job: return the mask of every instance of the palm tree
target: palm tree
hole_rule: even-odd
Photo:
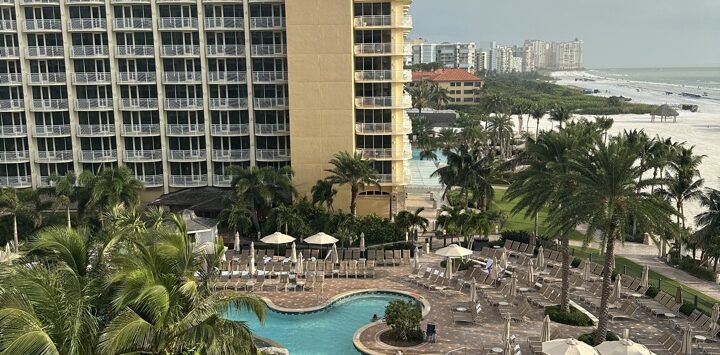
[[[418,116],[422,116],[422,110],[425,108],[430,107],[434,105],[434,91],[432,82],[425,80],[417,84],[409,87],[408,92],[412,98],[412,107],[418,109]]]
[[[246,204],[240,203],[232,203],[232,201],[220,212],[218,219],[224,222],[236,232],[244,235],[249,234],[254,225],[254,215],[248,208]]]
[[[332,184],[325,180],[318,180],[315,185],[311,189],[312,201],[313,205],[325,205],[329,210],[333,210],[333,205],[334,197],[337,193],[337,190],[333,188]]]
[[[720,241],[720,191],[715,189],[707,188],[700,198],[701,205],[706,210],[695,216],[695,223],[699,229],[693,234],[693,240],[702,248],[704,256],[708,259],[711,255],[714,259],[713,270],[717,270],[717,266],[720,253],[718,246]]]
[[[143,184],[135,179],[133,171],[126,167],[120,167],[109,169],[102,169],[97,176],[89,171],[84,171],[78,180],[81,185],[86,185],[91,189],[88,203],[98,214],[108,210],[117,205],[121,204],[129,209],[133,209],[137,207],[139,203],[139,194],[144,188]]]
[[[696,200],[702,196],[702,187],[704,183],[704,179],[700,178],[699,167],[702,161],[705,156],[697,155],[693,153],[693,147],[687,148],[681,147],[675,159],[669,163],[670,173],[667,175],[669,180],[664,188],[660,188],[657,192],[664,197],[674,200],[679,213],[677,217],[677,223],[685,230],[686,226],[684,212],[684,202]]]
[[[507,145],[511,142],[514,137],[514,130],[513,132],[514,125],[510,116],[503,114],[489,117],[489,122],[488,131],[494,146],[499,146],[500,152],[500,156],[504,158],[506,157]]]
[[[431,107],[437,110],[444,108],[450,101],[448,90],[445,88],[441,87],[436,83],[432,83],[431,87],[430,106]]]
[[[347,152],[341,152],[334,155],[333,159],[329,162],[334,168],[324,170],[330,174],[325,180],[334,185],[349,185],[351,191],[350,214],[355,217],[357,213],[357,197],[360,191],[364,190],[368,186],[372,185],[379,188],[379,184],[377,176],[377,172],[373,167],[373,162],[369,160],[363,160],[362,155],[357,153],[353,155]]]
[[[530,116],[532,116],[536,121],[536,125],[535,140],[539,139],[538,138],[539,132],[540,131],[539,127],[540,119],[541,119],[545,116],[546,112],[546,108],[539,104],[535,104],[531,107],[530,112]]]
[[[51,185],[55,184],[51,189],[51,193],[55,198],[55,206],[66,209],[67,217],[67,224],[68,228],[71,228],[70,204],[75,200],[76,196],[75,185],[77,180],[75,174],[71,171],[66,173],[63,177],[52,175],[50,178]]]
[[[289,167],[285,167],[278,169],[270,167],[252,167],[248,169],[244,169],[239,167],[231,167],[230,173],[233,177],[231,187],[233,192],[230,203],[241,204],[251,213],[252,222],[256,232],[260,232],[261,228],[260,224],[269,214],[274,206],[290,204],[296,193],[291,180],[292,172]]]
[[[511,105],[507,98],[502,95],[498,93],[487,93],[481,100],[480,105],[484,112],[488,114],[493,114],[497,115],[502,113],[506,114],[510,113]],[[487,130],[489,122],[486,121],[485,129]]]
[[[284,233],[289,234],[291,229],[295,235],[303,234],[308,230],[307,224],[303,218],[300,215],[295,205],[288,205],[284,206],[279,206],[274,208],[272,214],[275,219],[275,223],[278,229],[284,226]]]
[[[603,132],[603,141],[606,145],[607,142],[609,129],[611,129],[614,123],[614,119],[604,116],[598,116],[596,117],[595,118],[595,122],[598,126]]]
[[[18,192],[16,189],[7,187],[8,188],[0,188],[0,216],[11,215],[13,220],[13,237],[15,250],[16,254],[19,250],[19,241],[17,220],[19,216],[27,218],[33,223],[34,227],[38,227],[41,223],[42,219],[40,214],[37,210],[38,202],[38,196],[36,191],[24,191]]]
[[[557,122],[559,123],[559,129],[563,130],[563,123],[570,121],[572,117],[572,113],[565,107],[560,105],[556,105],[550,112],[550,118],[549,116],[550,121]]]
[[[523,127],[524,119],[523,115],[527,113],[531,110],[532,104],[529,100],[522,98],[514,99],[512,103],[512,113],[518,115],[518,131],[521,132],[523,131]],[[529,123],[526,128],[526,131],[529,127]]]
[[[420,151],[419,156],[421,160],[437,160],[438,158],[436,151],[431,145],[420,145]]]
[[[412,233],[414,236],[414,232],[418,229],[422,229],[423,233],[427,231],[427,229],[429,222],[427,218],[421,216],[421,214],[425,209],[422,207],[415,210],[415,212],[405,211],[401,211],[397,213],[394,219],[395,223],[399,227],[407,233]]]

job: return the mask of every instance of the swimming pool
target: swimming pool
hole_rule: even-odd
[[[261,326],[256,318],[245,312],[232,311],[225,316],[229,319],[246,321],[255,334],[268,338],[279,343],[288,349],[292,355],[322,354],[360,354],[355,348],[352,341],[353,335],[360,327],[369,323],[374,314],[382,317],[387,304],[394,300],[400,300],[409,301],[414,299],[408,296],[392,293],[365,293],[348,296],[337,301],[328,307],[316,312],[293,314],[276,312],[267,308],[266,313],[265,325]]]
[[[443,162],[447,162],[447,158],[443,153],[441,149],[437,149],[435,152],[437,159],[437,161]],[[412,148],[412,160],[421,160],[420,155],[421,149],[416,148]]]

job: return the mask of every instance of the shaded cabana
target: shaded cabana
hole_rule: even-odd
[[[663,122],[671,117],[672,117],[674,124],[679,114],[679,113],[668,105],[664,104],[656,108],[651,114],[651,122],[654,122],[656,116],[660,117],[660,122]]]

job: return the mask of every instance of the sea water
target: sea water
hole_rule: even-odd
[[[588,70],[589,73],[600,76],[622,80],[639,81],[651,83],[679,85],[691,89],[701,89],[720,90],[720,67],[707,67],[705,68],[625,68],[603,69],[596,69]]]

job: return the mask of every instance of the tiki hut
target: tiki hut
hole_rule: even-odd
[[[651,122],[654,122],[656,116],[660,116],[660,122],[663,122],[671,117],[672,117],[674,124],[679,114],[679,113],[668,105],[664,104],[656,108],[651,114]]]

